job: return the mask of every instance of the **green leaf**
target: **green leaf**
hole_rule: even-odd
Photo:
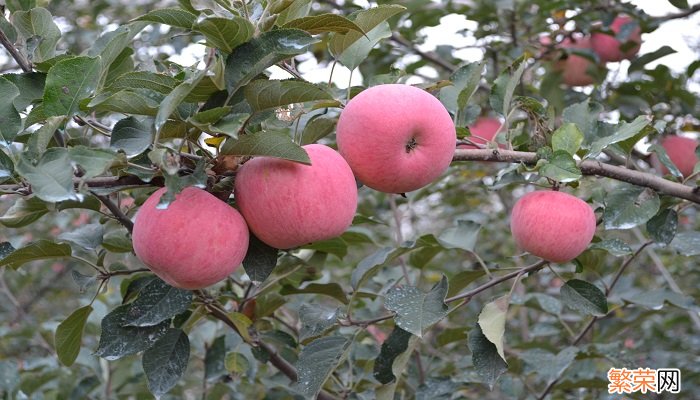
[[[477,373],[492,391],[497,380],[508,368],[507,364],[499,354],[497,348],[483,333],[478,323],[477,323],[474,329],[470,331],[468,339],[468,346],[472,354],[472,361]]]
[[[645,290],[632,294],[623,294],[621,297],[627,302],[639,305],[652,310],[660,310],[668,303],[680,308],[688,310],[695,310],[692,312],[697,312],[697,306],[693,297],[670,291],[666,289],[653,289],[651,290]]]
[[[158,279],[154,279],[140,292],[139,296],[134,302],[130,303],[130,307],[127,314],[122,321],[122,326],[127,326],[144,327],[157,325],[187,310],[192,302],[192,291],[175,288]]]
[[[137,18],[133,21],[142,21],[159,23],[186,29],[191,29],[197,18],[198,17],[194,14],[179,8],[165,8],[161,9],[156,9],[149,12],[148,13]]]
[[[262,242],[252,233],[250,233],[249,244],[248,250],[242,263],[244,270],[252,282],[259,284],[265,281],[272,272],[277,264],[279,250],[272,247]]]
[[[133,90],[138,89],[148,89],[163,94],[168,94],[178,85],[179,81],[171,76],[147,71],[132,71],[121,75],[114,80],[106,91],[113,92],[117,92],[121,90],[129,89]]]
[[[19,90],[19,95],[13,100],[15,108],[19,111],[23,111],[30,105],[36,101],[42,99],[43,95],[46,76],[45,74],[36,72],[29,72],[31,73],[15,74],[5,74],[2,77],[14,84]],[[11,97],[4,93],[2,99],[8,99]]]
[[[649,147],[649,151],[655,153],[658,159],[669,171],[672,175],[678,177],[682,179],[683,175],[668,155],[664,147],[658,144],[654,144]]]
[[[301,144],[304,145],[314,143],[333,132],[335,130],[338,119],[334,118],[324,118],[319,116],[315,116],[307,122],[302,134]]]
[[[390,290],[385,297],[385,308],[396,313],[395,317],[396,324],[403,329],[421,338],[423,333],[428,328],[446,316],[448,307],[444,302],[448,287],[447,279],[443,276],[440,282],[435,285],[429,292],[425,293],[413,286],[396,287]]]
[[[226,86],[231,96],[248,83],[267,68],[283,60],[293,56],[305,53],[310,45],[319,41],[303,31],[295,29],[280,29],[263,33],[258,37],[235,48],[231,54],[227,57],[225,73]]]
[[[190,352],[190,344],[187,335],[182,330],[170,328],[162,337],[155,342],[153,346],[146,350],[143,355],[142,364],[147,379],[149,391],[157,398],[166,393],[173,388],[184,374],[187,368]]]
[[[116,360],[130,354],[134,354],[148,349],[152,347],[158,339],[167,333],[170,321],[166,320],[154,326],[140,327],[136,327],[124,326],[130,316],[132,309],[131,304],[125,304],[116,308],[104,317],[101,324],[101,334],[98,347],[94,354],[110,361]]]
[[[46,150],[57,129],[59,129],[65,120],[65,116],[56,116],[47,118],[43,126],[31,134],[31,135],[27,143],[28,150],[27,148],[26,156],[34,160],[39,158]]]
[[[10,359],[0,361],[0,390],[2,390],[6,393],[12,393],[16,387],[20,384],[20,374],[21,368],[15,360]]]
[[[91,57],[100,57],[103,71],[102,75],[104,80],[107,75],[111,65],[115,60],[119,60],[118,63],[123,62],[119,58],[122,53],[137,33],[141,31],[146,24],[141,24],[138,26],[121,26],[115,30],[104,33],[95,41],[86,54]]]
[[[513,62],[513,64],[504,70],[494,82],[491,90],[491,94],[489,100],[491,107],[497,112],[506,117],[509,115],[514,92],[516,87],[520,82],[523,72],[528,64],[523,56]]]
[[[293,0],[288,2],[291,3],[279,13],[276,22],[278,24],[285,24],[290,21],[301,18],[307,16],[311,8],[312,0]]]
[[[660,198],[654,190],[629,184],[622,184],[617,187],[615,191],[608,192],[605,199],[605,210],[603,216],[604,223],[606,229],[629,229],[649,221],[658,211],[660,207]]]
[[[100,58],[93,58],[82,56],[62,60],[55,64],[48,72],[43,99],[44,113],[47,117],[54,116],[72,116],[78,109],[80,101],[84,100],[92,94],[98,85],[101,69],[101,63]]]
[[[16,269],[29,262],[48,259],[65,258],[70,257],[72,253],[71,248],[68,244],[58,244],[51,241],[42,239],[15,250],[0,259],[0,267],[7,266]]]
[[[61,33],[58,27],[54,22],[51,14],[46,8],[37,7],[27,11],[18,11],[12,14],[11,19],[13,24],[17,31],[24,39],[27,50],[36,47],[29,51],[30,55],[30,60],[35,63],[44,61],[54,57],[57,43],[61,36]],[[32,46],[32,42],[37,43]]]
[[[352,341],[342,336],[331,336],[317,339],[305,346],[300,353],[296,366],[298,373],[298,377],[295,387],[300,393],[308,398],[316,398],[324,383],[335,369],[345,357]]]
[[[170,116],[172,114],[177,110],[180,105],[199,83],[207,71],[203,70],[197,72],[192,76],[181,83],[170,92],[161,102],[154,122],[156,132],[160,131]]]
[[[230,373],[238,374],[242,374],[246,372],[250,367],[250,363],[246,357],[243,354],[235,352],[230,352],[226,354],[224,363],[226,370]]]
[[[645,65],[651,62],[671,54],[673,54],[677,51],[670,47],[665,45],[652,52],[644,54],[637,58],[633,60],[628,68],[628,73],[643,70]]]
[[[448,377],[442,377],[440,378],[432,378],[428,379],[417,388],[415,400],[448,400],[452,398],[454,394],[459,391],[461,384]]]
[[[606,148],[614,143],[618,143],[635,136],[646,127],[650,124],[650,119],[646,116],[642,115],[637,117],[635,120],[629,123],[625,122],[619,124],[616,132],[612,135],[603,137],[596,140],[591,144],[590,150],[586,157],[587,158],[595,158]]]
[[[589,148],[591,143],[598,139],[598,134],[599,118],[602,111],[603,113],[603,106],[598,103],[590,102],[590,99],[586,99],[585,101],[571,105],[563,110],[562,117],[564,123],[574,123],[585,136],[584,147]]]
[[[112,131],[112,135],[110,139],[110,147],[116,149],[124,151],[127,157],[133,157],[142,153],[149,148],[153,140],[153,133],[149,125],[145,124],[134,117],[129,117],[120,120],[115,124]]]
[[[579,150],[584,138],[583,134],[574,123],[565,123],[554,132],[552,136],[552,148],[555,152],[559,150],[565,151],[573,156]]]
[[[656,215],[647,222],[646,228],[650,236],[655,242],[663,247],[667,246],[674,238],[677,232],[678,220],[678,216],[676,211],[670,208],[663,210]]]
[[[111,252],[118,253],[128,253],[134,250],[133,249],[131,241],[122,234],[108,234],[104,237],[102,245],[105,249]]]
[[[77,357],[80,349],[83,333],[87,320],[93,309],[89,304],[74,311],[69,317],[59,324],[55,332],[54,345],[60,362],[66,366],[71,366]]]
[[[682,232],[677,234],[671,242],[671,246],[683,256],[691,257],[695,256],[700,255],[700,232],[692,231],[694,232]]]
[[[78,199],[74,191],[73,176],[73,169],[69,155],[68,150],[64,148],[50,148],[42,157],[36,167],[22,157],[16,169],[18,173],[24,177],[32,186],[32,191],[41,199],[48,202],[57,202],[65,200],[74,200]]]
[[[305,150],[300,146],[293,142],[286,133],[270,132],[261,131],[243,136],[236,140],[229,138],[221,148],[220,154],[228,155],[251,156],[265,156],[279,158],[310,165],[312,164]]]
[[[15,202],[0,219],[0,223],[9,228],[17,228],[25,226],[34,222],[44,215],[49,212],[46,204],[37,197],[24,198],[20,196]]]
[[[302,81],[292,80],[257,80],[249,83],[244,89],[244,94],[247,101],[254,111],[259,111],[291,104],[317,100],[332,100],[333,97],[323,86]]]
[[[461,249],[470,252],[474,251],[477,241],[478,235],[482,226],[476,222],[465,220],[457,220],[457,227],[452,227],[447,229],[438,237],[438,241],[443,247],[448,248]]]
[[[253,24],[246,19],[238,16],[233,16],[228,18],[213,17],[205,18],[199,21],[194,25],[193,29],[202,33],[205,37],[209,46],[218,48],[226,53],[231,53],[235,48],[249,40],[253,35],[255,31]]]
[[[670,3],[674,6],[681,9],[686,9],[690,8],[690,7],[687,0],[669,0],[669,4]]]
[[[21,117],[13,102],[20,94],[18,87],[4,77],[0,75],[0,98],[4,99],[0,105],[0,140],[8,144],[14,141],[15,138],[22,128],[22,122]]]
[[[348,304],[348,299],[342,287],[337,283],[333,282],[328,284],[312,283],[307,285],[302,288],[298,288],[288,285],[283,286],[278,293],[284,296],[294,294],[320,294],[332,297],[344,304]]]
[[[335,325],[341,308],[328,308],[324,306],[316,304],[307,304],[305,303],[300,306],[298,314],[301,326],[299,337],[300,341],[319,336],[323,334]]]
[[[597,286],[585,281],[577,279],[573,279],[568,281],[561,287],[560,291],[561,301],[566,305],[573,309],[586,314],[602,317],[608,313],[608,306],[606,296]]]
[[[94,250],[102,244],[104,232],[104,227],[100,224],[87,224],[71,232],[65,232],[59,235],[57,239],[61,241],[68,241],[74,243],[83,248],[89,250]]]
[[[343,34],[353,31],[363,34],[364,33],[361,27],[360,27],[352,21],[340,15],[327,13],[317,15],[304,17],[292,20],[283,25],[283,28],[293,28],[305,31],[312,35],[330,32],[335,32]]]
[[[0,180],[3,178],[7,178],[13,176],[15,169],[14,163],[13,159],[8,156],[3,150],[0,150]]]
[[[582,174],[575,161],[572,155],[563,150],[557,150],[549,160],[539,160],[540,167],[538,171],[539,175],[562,183],[569,182],[573,182],[581,179]]]
[[[503,343],[505,331],[505,325],[510,296],[506,295],[486,304],[482,310],[478,317],[478,322],[483,334],[490,342],[494,344],[499,355],[506,362],[503,347]]]
[[[393,16],[406,10],[405,6],[397,5],[380,5],[380,6],[352,13],[349,19],[355,23],[363,31],[367,33],[367,37],[360,32],[352,31],[345,34],[336,33],[331,35],[328,46],[332,54],[337,58],[355,43],[361,40],[366,40],[372,30]]]
[[[473,62],[462,66],[453,73],[450,77],[452,85],[444,87],[440,90],[440,99],[449,111],[455,114],[462,114],[469,101],[477,89],[483,73],[485,63],[481,62]]]
[[[612,255],[617,257],[624,256],[632,254],[632,250],[628,244],[617,238],[612,239],[608,239],[595,243],[589,247],[592,249],[600,249],[606,251]]]
[[[471,283],[475,281],[484,275],[485,275],[485,271],[482,269],[471,271],[462,271],[454,275],[449,281],[449,288],[447,293],[447,297],[451,297],[459,293],[463,289]]]
[[[80,167],[83,173],[80,179],[90,179],[101,175],[117,162],[117,156],[115,152],[108,149],[90,148],[81,145],[69,148],[69,156],[73,163]]]
[[[96,112],[112,112],[126,114],[130,114],[154,116],[157,115],[159,103],[153,99],[146,96],[143,91],[121,90],[115,93],[105,93],[97,96],[88,103],[87,107]]]
[[[386,22],[381,22],[381,23],[367,32],[365,36],[355,41],[342,51],[343,52],[337,56],[337,60],[343,65],[352,70],[358,67],[367,57],[376,44],[380,41],[391,36],[391,30],[390,25]]]
[[[396,379],[393,369],[394,362],[396,358],[407,351],[411,340],[417,341],[417,337],[397,326],[383,343],[379,354],[374,363],[374,368],[373,375],[381,384],[388,384]]]
[[[545,382],[550,382],[558,378],[566,371],[576,358],[579,350],[576,347],[570,346],[565,348],[555,355],[546,350],[537,348],[525,350],[520,354],[520,358],[526,363],[528,371],[536,372],[538,376],[545,380]]]
[[[365,280],[367,279],[381,267],[392,261],[401,255],[410,251],[414,248],[410,246],[405,247],[404,246],[396,248],[390,247],[385,247],[366,257],[358,263],[357,267],[352,271],[351,278],[351,286],[356,290],[361,287]]]

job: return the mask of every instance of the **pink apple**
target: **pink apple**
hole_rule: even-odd
[[[518,247],[548,261],[560,263],[572,260],[584,251],[592,239],[596,228],[596,219],[592,208],[585,202],[569,194],[557,191],[535,191],[525,195],[516,202],[511,215],[511,232]]]
[[[345,158],[358,179],[367,186],[378,191],[390,193],[404,193],[422,188],[437,179],[449,166],[453,156],[456,142],[456,130],[448,111],[434,96],[419,88],[400,84],[386,84],[372,87],[362,92],[349,101],[339,118],[336,137],[340,154]]]
[[[586,86],[594,83],[598,80],[595,74],[595,70],[600,67],[591,60],[577,54],[570,53],[566,54],[562,54],[562,58],[554,63],[554,71],[559,71],[562,75],[562,82],[569,86]],[[582,50],[591,49],[590,37],[580,37],[572,39],[566,38],[557,46],[561,49],[577,49]]]
[[[471,135],[468,139],[473,143],[477,145],[483,145],[494,140],[502,125],[500,120],[496,118],[486,117],[479,117],[469,128]],[[461,145],[457,148],[464,149],[476,149],[480,147],[472,145]],[[502,148],[506,146],[500,145],[498,146]]]
[[[357,186],[352,171],[345,160],[334,150],[324,145],[311,144],[303,146],[312,161],[310,166],[286,160],[269,157],[257,157],[242,165],[237,173],[235,181],[235,196],[236,202],[251,230],[261,241],[275,248],[286,249],[339,236],[351,225],[357,206]]]
[[[133,231],[133,246],[135,255],[158,276],[172,286],[191,290],[204,288],[224,279],[240,265],[248,249],[249,233],[244,219],[235,209],[204,190],[190,187],[180,192],[165,210],[157,208],[160,199],[167,189],[162,188],[153,193],[140,208],[136,216]]]
[[[628,16],[623,15],[615,18],[609,28],[613,34],[609,34],[601,32],[594,32],[591,37],[591,42],[592,48],[598,55],[602,62],[616,62],[625,59],[630,59],[636,55],[639,51],[641,46],[641,30],[639,26],[635,27],[624,42],[617,40],[615,36],[622,30],[623,26],[635,22]],[[629,48],[626,45],[624,51],[620,48],[630,41],[636,44]]]
[[[699,161],[695,151],[698,145],[698,141],[690,138],[675,135],[667,136],[660,140],[660,144],[665,150],[669,158],[685,177],[690,176],[693,172],[694,167]],[[652,155],[652,163],[656,169],[665,174],[669,173],[668,169],[661,163],[655,155]]]

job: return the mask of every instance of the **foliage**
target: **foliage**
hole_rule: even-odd
[[[698,249],[700,241],[699,195],[692,191],[699,175],[682,178],[660,146],[651,147],[672,173],[661,179],[652,177],[644,145],[667,133],[698,130],[697,60],[680,74],[662,63],[674,43],[612,67],[605,82],[588,88],[566,88],[548,66],[553,46],[542,46],[541,34],[560,42],[573,29],[589,33],[621,12],[634,16],[645,33],[684,15],[654,18],[631,5],[600,0],[560,1],[378,1],[369,8],[348,2],[302,0],[114,2],[3,1],[0,29],[6,51],[0,59],[0,223],[6,227],[0,238],[0,398],[7,398],[181,398],[495,398],[605,398],[607,371],[611,367],[681,368],[684,393],[699,393],[700,361],[692,350],[700,340]],[[456,158],[511,161],[507,163],[455,162],[441,180],[403,197],[360,189],[360,204],[353,226],[340,237],[280,252],[253,238],[242,269],[220,284],[194,293],[172,288],[153,276],[132,254],[130,231],[138,207],[158,185],[175,192],[194,183],[231,202],[232,180],[238,164],[248,157],[266,155],[308,164],[302,143],[334,143],[335,121],[348,99],[370,85],[395,82],[416,84],[436,95],[453,115],[460,139],[469,138],[468,127],[480,113],[505,119],[498,141],[506,145],[504,151],[459,150]],[[570,264],[550,265],[517,250],[508,232],[508,216],[515,200],[533,186],[555,187],[575,193],[594,207],[600,223],[592,246]],[[469,16],[459,35],[471,39],[483,52],[483,61],[469,61],[455,44],[442,44],[434,51],[421,51],[426,31],[448,14]],[[350,67],[362,86],[320,82],[308,66]],[[621,167],[615,170],[595,169],[588,163]],[[683,0],[670,3],[694,13]],[[616,72],[627,69],[629,76],[616,80]]]

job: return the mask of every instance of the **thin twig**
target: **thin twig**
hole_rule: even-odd
[[[700,3],[694,5],[690,8],[684,11],[677,13],[673,13],[662,16],[656,18],[657,21],[664,22],[675,19],[680,19],[685,18],[691,15],[700,11]]]
[[[624,272],[631,263],[645,248],[653,243],[653,241],[647,241],[641,245],[637,251],[628,258],[619,268],[610,284],[605,291],[606,298],[608,297]],[[585,336],[599,319],[604,318],[595,316],[590,320],[574,339],[572,343],[573,346],[578,345]],[[538,398],[538,400],[543,400],[550,392],[559,381],[561,377],[557,377],[547,385],[545,389]]]
[[[104,204],[120,223],[122,225],[127,229],[129,233],[132,233],[134,225],[130,218],[124,214],[120,207],[110,200],[108,196],[99,195],[93,192],[93,196],[94,195]]]
[[[11,42],[4,32],[5,31],[0,30],[0,41],[5,49],[9,52],[12,57],[17,63],[22,70],[27,73],[32,71],[32,67],[30,63],[21,55]]]

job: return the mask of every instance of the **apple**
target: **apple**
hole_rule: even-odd
[[[456,129],[448,112],[439,100],[424,90],[404,84],[383,84],[366,89],[347,103],[339,118],[336,135],[339,152],[347,161],[355,175],[363,184],[378,191],[390,193],[404,193],[419,189],[434,181],[448,169],[454,153],[456,140]]]
[[[569,86],[586,86],[595,83],[598,79],[595,74],[595,70],[602,67],[589,59],[573,53],[563,54],[559,60],[554,63],[554,70],[562,73],[562,82]],[[558,46],[559,49],[567,49],[590,50],[591,46],[590,37],[579,37],[575,38],[565,38]]]
[[[687,137],[672,135],[661,139],[659,143],[665,150],[668,156],[675,166],[677,167],[684,177],[690,176],[693,172],[695,166],[699,161],[695,151],[698,145],[698,141]],[[664,174],[668,174],[669,170],[659,161],[654,153],[651,158],[653,166]]]
[[[638,25],[633,28],[624,42],[621,42],[614,36],[620,33],[624,26],[635,22],[628,16],[622,15],[615,18],[609,28],[612,34],[600,32],[594,32],[591,36],[591,44],[593,51],[597,53],[602,62],[616,62],[625,59],[631,59],[639,52],[641,45],[641,29]],[[636,43],[634,45],[625,45],[630,42]],[[620,48],[624,46],[625,51]]]
[[[281,249],[287,249],[313,242],[333,238],[343,233],[351,225],[357,206],[357,185],[351,169],[339,153],[327,146],[318,144],[303,145],[310,158],[312,165],[306,165],[286,160],[269,157],[257,157],[243,164],[237,172],[234,191],[236,202],[250,229],[259,239],[270,246]]]
[[[192,187],[187,187],[179,193],[166,209],[157,208],[161,197],[166,192],[166,188],[162,188],[153,193],[140,208],[135,219],[132,236],[133,246],[136,256],[164,281],[175,287],[191,290],[204,288],[222,280],[237,269],[248,251],[249,233],[243,217],[235,209],[204,190]]]
[[[585,202],[567,193],[556,191],[535,191],[525,195],[518,200],[513,208],[511,215],[511,232],[518,247],[550,262],[562,263],[574,259],[584,251],[592,239],[596,228],[596,219],[592,208]]]
[[[485,117],[479,117],[469,128],[471,135],[468,139],[475,145],[469,145],[471,144],[457,146],[461,149],[475,149],[480,148],[476,145],[483,145],[494,140],[502,125],[501,121],[497,118]],[[503,145],[499,145],[499,147],[504,147]]]

